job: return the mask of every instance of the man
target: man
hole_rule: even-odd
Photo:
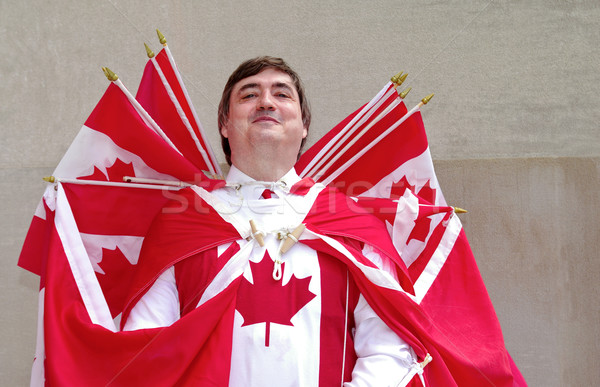
[[[229,273],[243,273],[236,284],[235,312],[231,329],[231,341],[223,344],[230,347],[229,386],[313,386],[322,385],[373,386],[404,385],[413,376],[418,365],[412,348],[380,319],[360,292],[346,264],[324,251],[315,250],[308,242],[294,244],[300,237],[304,223],[323,224],[323,216],[336,219],[345,208],[324,208],[322,204],[331,202],[327,194],[340,203],[340,194],[300,179],[293,168],[310,126],[310,112],[301,82],[296,73],[280,58],[260,57],[243,62],[227,81],[219,109],[219,124],[224,152],[231,167],[226,180],[227,185],[212,191],[196,190],[197,195],[243,236],[251,223],[250,241],[241,238],[192,254],[174,254],[168,266],[130,311],[125,312],[125,330],[168,326],[202,305],[210,292]],[[367,244],[364,239],[351,233],[337,239],[368,265],[385,269],[388,282],[396,275],[394,259],[382,252],[387,242]],[[146,264],[159,250],[150,245],[143,248],[140,265]],[[385,237],[385,230],[374,223],[368,232]],[[186,218],[182,216],[164,223],[180,225]],[[369,224],[371,218],[364,214],[359,217]],[[173,212],[175,205],[167,208],[165,212]],[[168,227],[162,227],[163,234],[170,232]],[[282,247],[285,243],[293,246],[288,250]],[[183,213],[191,212],[189,208],[179,209]]]

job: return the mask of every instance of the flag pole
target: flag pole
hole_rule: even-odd
[[[159,185],[164,185],[178,187],[188,187],[194,185],[192,184],[180,181],[163,180],[157,179],[143,178],[131,176],[123,176],[123,181],[129,183],[139,183]]]
[[[312,172],[321,166],[343,143],[352,134],[356,127],[360,127],[381,105],[386,100],[392,95],[392,83],[387,83],[372,100],[359,111],[345,127],[341,130],[326,144],[323,147],[307,165],[299,175],[301,177],[309,176]]]
[[[154,54],[147,44],[144,43],[148,57],[158,74],[160,79],[164,86],[171,101],[174,105],[178,114],[196,146],[196,147],[201,154],[204,161],[212,174],[215,175],[216,171],[209,157],[204,149],[201,145],[199,140],[183,110],[173,91],[156,59]]]
[[[107,186],[112,187],[142,188],[147,189],[174,190],[179,190],[184,187],[192,185],[190,184],[179,182],[183,185],[174,185],[143,184],[139,184],[133,181],[129,182],[119,182],[103,181],[79,179],[66,178],[62,178],[53,176],[43,177],[44,181],[51,183],[63,183],[85,185]],[[146,179],[149,181],[150,179]]]
[[[109,81],[113,82],[122,91],[129,101],[133,106],[144,122],[152,129],[168,144],[181,155],[184,156],[182,154],[172,142],[159,126],[152,118],[143,108],[124,85],[118,77],[113,71],[106,67],[101,67],[106,76]]]
[[[197,115],[195,108],[191,101],[189,94],[184,84],[179,71],[175,63],[173,56],[168,47],[166,39],[162,33],[157,29],[157,34],[160,42],[163,46],[167,55],[170,64],[180,85],[197,126],[203,141],[208,151],[208,156],[212,162],[213,168],[217,175],[224,176],[209,141]]]
[[[399,102],[393,101],[395,102],[391,104],[372,121],[355,136],[346,144],[342,150],[335,154],[331,160],[315,175],[315,179],[317,179],[324,175],[327,170],[342,156],[370,129],[377,123],[393,109],[398,106]]]
[[[393,88],[391,84],[388,83],[386,92],[378,99],[376,103],[371,106],[366,106],[347,125],[329,141],[311,161],[308,166],[304,169],[302,177],[309,176],[317,171],[352,135],[356,130],[372,117],[372,116],[381,106],[387,99],[393,95]],[[396,104],[395,100],[392,104]],[[312,164],[311,168],[308,167]]]
[[[391,83],[388,83],[349,123],[327,143],[309,163],[304,169],[300,175],[301,177],[305,177],[317,171],[332,155],[359,127],[375,113],[379,108],[393,93],[392,88],[396,91],[399,86],[405,81],[408,75],[407,73],[400,72],[390,78]],[[395,101],[391,104],[395,104],[392,108],[396,107],[400,102]]]
[[[413,108],[408,112],[399,120],[393,125],[382,133],[367,146],[360,151],[330,175],[323,181],[323,184],[328,185],[335,179],[344,172],[357,160],[368,151],[371,149],[385,137],[404,122],[424,105],[428,103],[435,94],[430,94],[424,98]],[[317,176],[314,181],[317,181],[321,176]]]

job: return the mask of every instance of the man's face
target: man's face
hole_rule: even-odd
[[[247,157],[261,157],[260,151],[264,146],[275,147],[289,152],[294,158],[298,154],[302,140],[307,134],[307,128],[304,127],[298,95],[292,80],[288,74],[273,68],[267,68],[259,73],[241,80],[233,87],[229,103],[229,112],[227,120],[221,131],[224,137],[228,138],[232,153],[232,162],[237,165]]]

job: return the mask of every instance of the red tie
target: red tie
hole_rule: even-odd
[[[271,199],[274,194],[274,192],[268,189],[266,189],[262,192],[261,197],[264,199]]]

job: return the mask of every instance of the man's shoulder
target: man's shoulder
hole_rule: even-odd
[[[235,228],[221,217],[197,192],[194,188],[188,187],[175,192],[168,192],[169,200],[155,218],[146,236],[142,250],[142,255],[149,254],[156,257],[158,251],[170,257],[169,259],[176,259],[193,251],[240,238],[239,234]]]

